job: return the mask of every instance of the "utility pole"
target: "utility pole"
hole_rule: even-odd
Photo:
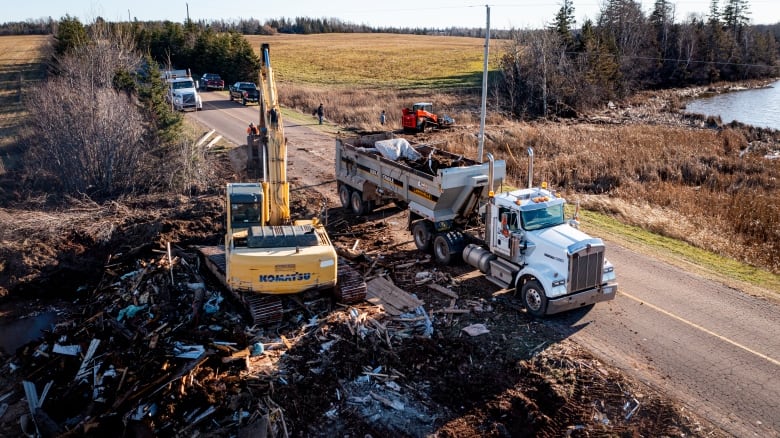
[[[484,50],[484,57],[483,72],[482,87],[481,106],[479,139],[478,152],[478,161],[481,163],[483,159],[484,138],[486,111],[487,84],[488,78],[488,64],[489,52],[490,30],[490,9],[489,5],[486,5],[486,28]]]

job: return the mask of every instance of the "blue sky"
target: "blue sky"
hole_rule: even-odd
[[[485,2],[454,0],[393,0],[389,1],[353,0],[264,0],[258,1],[216,0],[135,0],[130,3],[106,0],[6,0],[0,15],[0,22],[17,21],[50,17],[58,19],[67,14],[77,17],[86,24],[99,16],[109,21],[124,21],[131,17],[141,20],[166,20],[182,22],[186,16],[188,4],[190,16],[194,20],[254,18],[261,20],[283,17],[292,18],[299,16],[337,18],[353,23],[364,23],[372,26],[423,27],[485,27]],[[491,5],[491,29],[538,28],[549,23],[560,8],[562,0],[497,0]],[[752,21],[758,24],[769,24],[780,22],[780,2],[776,0],[748,0]],[[677,22],[692,13],[707,14],[711,0],[672,0],[676,7]],[[603,0],[573,0],[577,22],[581,24],[585,17],[595,19]],[[642,0],[643,9],[649,14],[654,0]]]

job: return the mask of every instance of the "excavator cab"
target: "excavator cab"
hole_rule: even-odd
[[[229,228],[228,232],[231,234],[241,230],[245,230],[251,227],[263,224],[265,219],[264,211],[264,192],[261,184],[257,183],[234,183],[228,185],[227,202],[227,224]]]

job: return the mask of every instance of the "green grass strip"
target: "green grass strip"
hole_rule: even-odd
[[[597,212],[580,210],[580,219],[582,229],[590,234],[612,240],[635,251],[657,257],[678,266],[684,265],[686,269],[695,271],[708,276],[713,275],[725,283],[731,285],[734,281],[749,284],[774,293],[776,297],[780,297],[780,276],[767,271],[693,246],[685,242],[652,233],[639,227],[624,224],[607,215]]]

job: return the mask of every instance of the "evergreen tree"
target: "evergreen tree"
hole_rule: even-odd
[[[750,14],[747,0],[727,0],[722,12],[723,25],[730,31],[734,39],[738,41],[743,28],[749,24],[749,16]]]
[[[567,49],[572,49],[574,46],[574,38],[572,32],[572,27],[576,24],[576,20],[574,17],[574,8],[572,0],[563,0],[563,4],[556,15],[553,23],[550,27],[550,29],[556,32]]]
[[[149,55],[145,55],[141,78],[138,88],[139,100],[144,104],[148,118],[151,122],[152,136],[157,136],[164,145],[175,140],[181,133],[183,118],[179,112],[173,111],[170,104],[166,99],[168,85],[162,77],[157,62]]]
[[[708,19],[708,23],[711,25],[721,25],[721,17],[719,9],[719,0],[711,0],[710,9]]]
[[[60,20],[54,46],[55,54],[59,56],[67,53],[73,49],[88,43],[89,39],[85,28],[77,18],[67,15]]]

